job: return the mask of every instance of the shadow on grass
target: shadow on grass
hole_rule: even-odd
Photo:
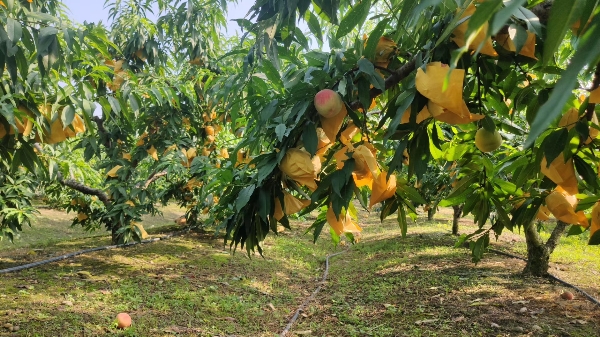
[[[442,234],[428,233],[408,235],[405,239],[394,237],[364,242],[342,259],[335,260],[332,266],[327,289],[320,294],[317,304],[310,308],[310,319],[300,323],[296,330],[311,330],[314,335],[332,335],[343,330],[345,336],[443,336],[540,335],[557,334],[563,336],[599,336],[600,322],[600,312],[582,297],[577,297],[575,301],[564,301],[559,298],[562,287],[545,279],[523,278],[520,274],[524,262],[490,254],[477,264],[471,263],[469,250],[453,247],[453,239]]]

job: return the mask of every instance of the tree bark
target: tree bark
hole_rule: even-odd
[[[527,263],[523,271],[524,274],[540,277],[545,276],[548,274],[550,256],[559,242],[560,238],[568,226],[569,225],[561,221],[558,221],[548,241],[544,244],[542,239],[538,233],[536,225],[532,222],[525,230],[527,248]]]
[[[428,220],[429,221],[433,220],[434,214],[435,209],[432,207],[430,207],[427,212],[427,216]]]
[[[452,231],[452,235],[458,235],[459,227],[459,219],[461,218],[461,214],[463,209],[463,205],[454,205],[453,208],[453,216]]]
[[[110,201],[108,197],[104,191],[90,187],[71,179],[64,179],[61,172],[58,172],[57,178],[58,182],[64,186],[69,187],[84,194],[97,196],[103,203],[106,206],[110,205]]]

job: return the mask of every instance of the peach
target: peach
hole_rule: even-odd
[[[322,116],[326,118],[330,118],[335,116],[341,111],[344,104],[339,94],[331,89],[325,89],[320,91],[315,95],[314,102],[316,108],[318,113]]]
[[[117,327],[120,329],[124,329],[130,327],[132,323],[131,316],[126,313],[119,313],[116,318],[117,320]]]

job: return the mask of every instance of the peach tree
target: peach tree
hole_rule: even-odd
[[[157,212],[156,203],[175,200],[193,212],[213,204],[214,171],[228,151],[216,147],[222,145],[215,137],[224,124],[218,117],[220,103],[210,98],[207,89],[216,76],[235,67],[235,61],[216,63],[218,53],[223,53],[219,28],[224,26],[225,1],[117,1],[109,4],[110,24],[77,24],[69,20],[61,1],[6,1],[1,4],[0,57],[2,71],[3,108],[0,117],[0,156],[4,206],[0,217],[2,232],[10,239],[13,232],[28,224],[35,210],[31,205],[31,188],[43,185],[47,193],[75,215],[73,223],[89,230],[103,226],[112,233],[114,243],[143,239],[145,231],[139,222],[143,214]]]
[[[525,230],[530,260],[526,270],[536,275],[546,274],[548,257],[560,236],[570,224],[569,234],[588,233],[590,244],[600,244],[600,225],[598,197],[597,116],[600,47],[596,35],[600,28],[597,1],[415,1],[314,1],[257,2],[244,24],[253,47],[239,50],[245,54],[244,76],[255,76],[238,87],[244,94],[248,125],[236,151],[250,154],[251,161],[234,173],[236,184],[229,186],[216,211],[232,245],[261,252],[260,242],[280,224],[289,226],[288,214],[320,212],[311,229],[316,239],[327,228],[336,242],[344,235],[352,241],[361,230],[353,200],[357,199],[367,209],[381,202],[381,219],[395,213],[404,233],[408,225],[407,217],[416,215],[414,204],[424,201],[406,178],[423,179],[432,160],[456,162],[453,187],[441,206],[463,205],[463,214],[470,214],[480,229],[460,240],[469,240],[475,262],[480,259],[492,236],[507,230]],[[544,244],[537,233],[536,218],[547,219],[551,215],[559,222],[550,240]],[[308,36],[297,24],[303,21],[309,29]]]

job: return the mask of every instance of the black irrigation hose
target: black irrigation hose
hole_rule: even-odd
[[[181,235],[188,232],[192,228],[188,227],[180,231],[174,232],[164,236],[140,241],[141,242],[133,242],[124,244],[114,245],[92,248],[71,253],[55,257],[45,260],[0,270],[0,274],[15,272],[27,269],[54,262],[59,261],[70,258],[87,253],[99,251],[132,246],[140,244],[146,244],[169,239],[173,237]]]
[[[591,295],[580,288],[561,279],[549,273],[548,273],[546,277],[553,280],[558,282],[564,285],[572,288],[581,293],[590,301],[594,304],[600,307],[600,301]],[[494,249],[488,248],[489,251],[497,254],[526,261],[528,260],[520,256],[515,255],[502,251]]]
[[[348,248],[346,250],[339,252],[327,255],[325,262],[325,270],[323,276],[319,285],[308,298],[304,300],[304,301],[298,308],[295,313],[290,320],[285,328],[279,336],[280,337],[285,337],[292,327],[298,318],[300,314],[308,304],[308,303],[314,299],[325,283],[328,275],[329,269],[329,259],[335,256],[339,255],[348,251]]]

